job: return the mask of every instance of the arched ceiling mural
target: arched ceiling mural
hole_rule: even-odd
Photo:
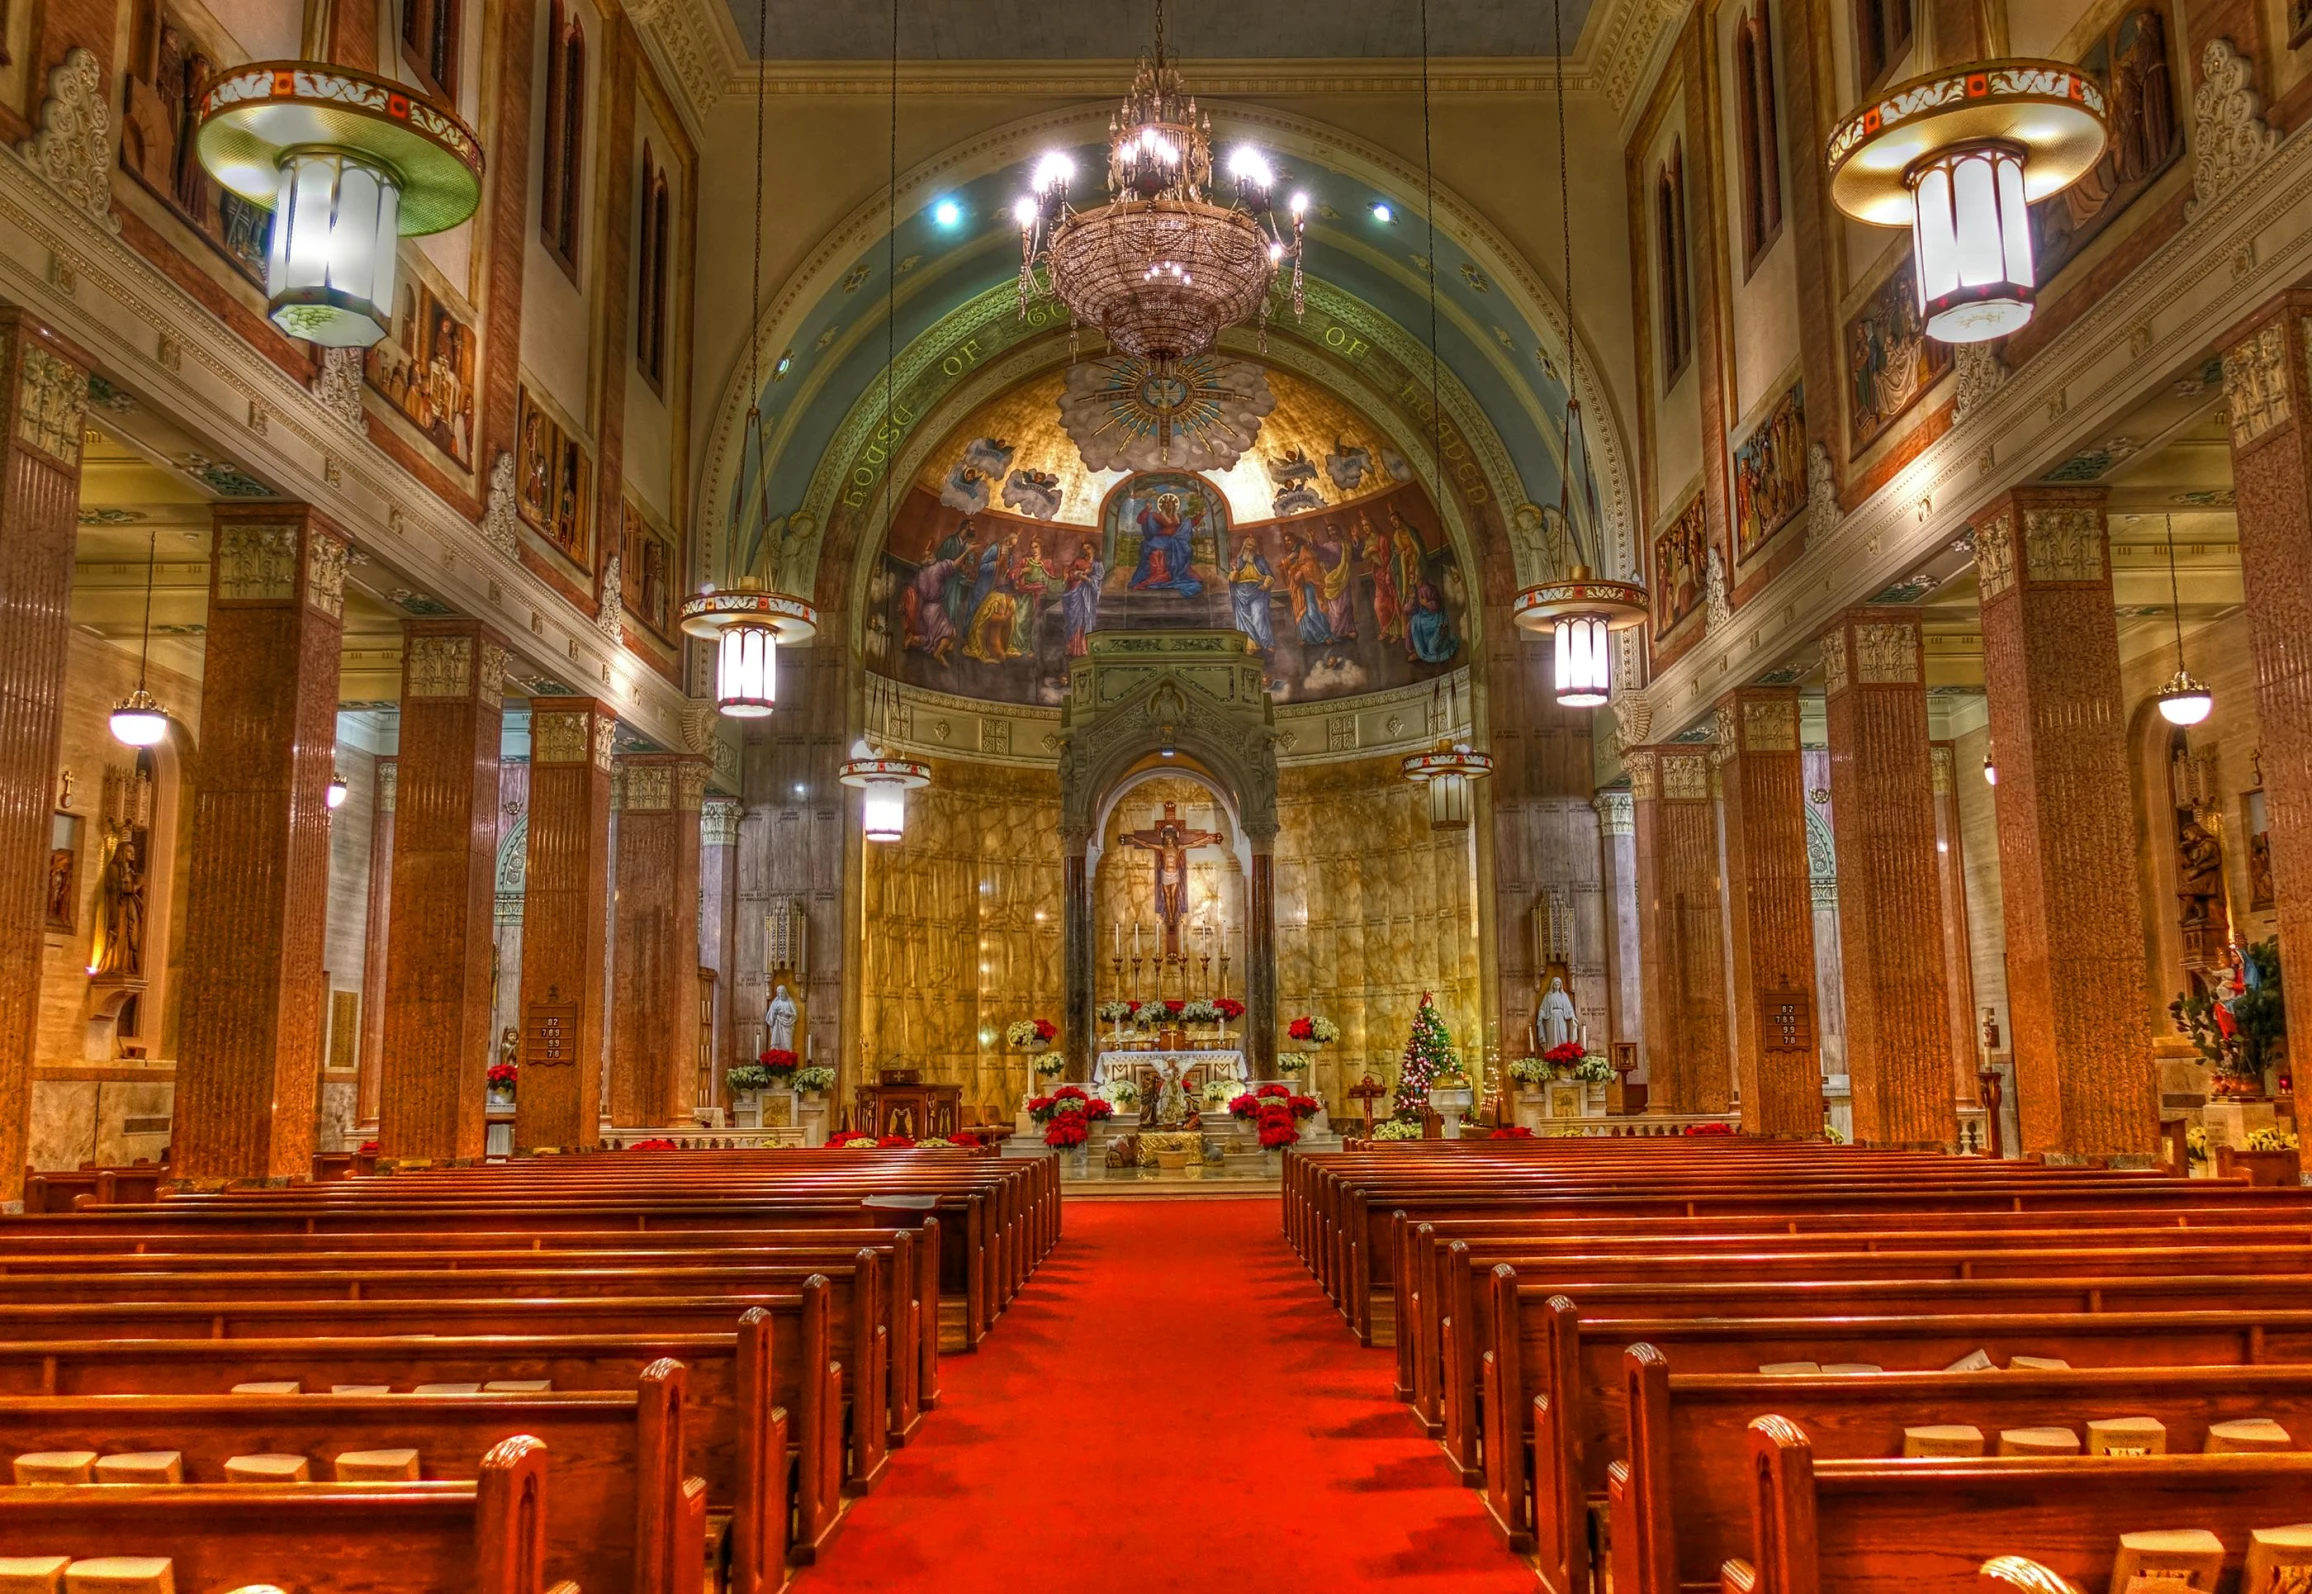
[[[897,229],[885,232],[883,195],[862,206],[769,302],[757,330],[768,468],[758,476],[741,442],[747,402],[745,349],[738,353],[703,463],[704,577],[722,581],[753,567],[832,603],[862,602],[867,557],[848,518],[871,510],[879,539],[882,456],[898,452],[904,480],[925,462],[933,440],[914,435],[929,415],[945,436],[961,394],[983,403],[997,366],[1009,392],[1037,365],[1069,359],[1065,312],[1046,305],[1022,319],[1013,300],[1020,256],[1008,212],[1028,162],[1044,147],[1073,147],[1081,170],[1103,169],[1097,139],[1108,109],[1090,105],[986,134],[903,176]],[[1437,499],[1428,439],[1427,229],[1418,217],[1419,180],[1344,134],[1251,106],[1214,108],[1219,147],[1249,136],[1278,159],[1281,185],[1311,194],[1310,309],[1306,322],[1271,324],[1267,365],[1290,367],[1374,421]],[[1551,571],[1529,505],[1557,503],[1563,467],[1563,318],[1532,268],[1497,243],[1484,221],[1439,192],[1437,341],[1446,414],[1446,470],[1483,484],[1442,498],[1447,533],[1506,553],[1512,566],[1498,585],[1537,580]],[[1629,455],[1586,353],[1580,360],[1607,569],[1634,569]],[[1223,341],[1230,354],[1258,357],[1257,339],[1249,328]],[[891,436],[882,436],[887,357],[894,361]],[[1457,525],[1472,493],[1484,503],[1484,525]],[[846,472],[851,503],[829,489]],[[1081,339],[1077,353],[1097,354],[1096,334]]]

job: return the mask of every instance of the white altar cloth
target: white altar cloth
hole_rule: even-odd
[[[1113,1079],[1130,1077],[1143,1065],[1158,1066],[1184,1074],[1200,1065],[1206,1066],[1208,1074],[1242,1080],[1246,1077],[1242,1050],[1142,1051],[1102,1051],[1096,1055],[1092,1082],[1104,1086]]]

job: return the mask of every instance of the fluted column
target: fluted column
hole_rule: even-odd
[[[2284,989],[2312,992],[2312,651],[2305,642],[2312,634],[2312,386],[2308,386],[2307,360],[2312,357],[2312,294],[2301,290],[2279,295],[2232,338],[2223,360],[2245,607],[2256,685],[2256,707]],[[2312,1065],[2292,1068],[2297,1124],[2312,1124]]]
[[[327,793],[334,772],[346,543],[308,505],[216,506],[203,672],[202,755],[194,781],[173,1169],[181,1181],[300,1180],[311,1177],[317,1071],[321,1060],[330,822]]]
[[[532,698],[520,980],[520,1074],[516,1100],[515,1144],[519,1149],[589,1147],[598,1145],[608,927],[606,894],[610,863],[611,747],[616,710],[592,697]]]
[[[1062,918],[1063,994],[1062,1040],[1066,1079],[1089,1083],[1097,1043],[1096,992],[1096,957],[1093,892],[1088,855],[1088,836],[1080,833],[1063,833]]]
[[[697,1105],[712,1105],[721,1100],[723,1072],[735,1061],[733,987],[736,968],[736,899],[739,829],[744,809],[736,798],[711,795],[703,800],[700,827],[700,958],[702,966],[713,969],[717,975],[711,1034],[705,1040],[711,1059],[715,1098]]]
[[[1642,1067],[1643,1037],[1642,960],[1640,951],[1635,874],[1634,809],[1630,793],[1622,788],[1597,792],[1591,804],[1598,815],[1601,859],[1601,884],[1605,900],[1609,1042],[1639,1042]]]
[[[1251,849],[1247,894],[1247,912],[1244,1031],[1247,1069],[1253,1080],[1276,1078],[1278,1037],[1276,928],[1275,910],[1274,833],[1247,833]]]
[[[1999,776],[1995,794],[2018,1117],[2025,1154],[2149,1157],[2158,1138],[2157,1089],[2142,996],[2143,946],[2127,728],[2101,491],[2097,489],[2017,489],[1978,516],[1974,530],[1992,750]]]
[[[1729,1104],[1730,1086],[1716,816],[1710,785],[1709,750],[1701,745],[1675,744],[1625,749],[1632,796],[1649,1113],[1724,1112]]]
[[[365,916],[365,939],[371,954],[365,960],[362,993],[362,1038],[357,1086],[357,1123],[373,1131],[378,1122],[382,1095],[382,1062],[387,1002],[387,949],[389,938],[393,852],[393,822],[398,793],[398,758],[382,756],[376,761],[369,884]]]
[[[88,361],[83,354],[19,311],[0,308],[0,394],[6,395],[12,423],[0,429],[0,1201],[14,1209],[22,1199],[41,980],[74,565]]]
[[[1821,1133],[1822,1085],[1817,1037],[1811,883],[1806,848],[1803,756],[1800,750],[1797,688],[1750,686],[1728,694],[1718,705],[1717,720],[1730,908],[1734,1017],[1744,1133],[1807,1138]]]
[[[1834,845],[1837,865],[1842,986],[1856,1140],[1872,1145],[1947,1146],[1955,1141],[1956,1121],[1948,1060],[1946,992],[1930,751],[1919,614],[1912,608],[1863,607],[1848,611],[1823,639]]]
[[[404,641],[379,1138],[382,1155],[396,1159],[479,1159],[486,1148],[486,1068],[492,1054],[493,899],[506,650],[491,631],[470,619],[404,621]]]
[[[611,1117],[616,1128],[659,1127],[685,1122],[692,1114],[697,1053],[697,937],[700,811],[708,769],[705,761],[692,755],[628,755],[617,760],[617,898],[613,911],[615,1018],[612,1026]]]

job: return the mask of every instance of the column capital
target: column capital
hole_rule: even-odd
[[[712,763],[704,757],[688,754],[618,754],[612,763],[617,784],[614,805],[618,812],[700,812]]]
[[[701,843],[707,847],[730,847],[737,845],[744,806],[736,799],[714,795],[704,800],[701,810]]]
[[[1710,774],[1712,743],[1671,743],[1624,749],[1623,760],[1630,777],[1630,795],[1634,801],[1708,802],[1712,796]]]
[[[1799,750],[1799,692],[1795,685],[1744,685],[1719,697],[1716,707],[1716,739],[1723,757],[1773,753],[1796,754]]]
[[[2025,486],[2008,490],[1976,517],[1973,530],[1977,579],[1983,605],[1988,606],[2026,588],[2108,586],[2110,580],[2105,507],[2108,495],[2102,488]]]
[[[502,706],[508,650],[502,639],[489,627],[477,621],[460,618],[404,619],[403,699],[460,700]]]
[[[2306,352],[2312,345],[2312,290],[2294,288],[2277,295],[2217,340],[2221,358],[2227,416],[2234,454],[2252,449],[2288,430],[2287,424],[2312,412],[2312,372],[2307,371]]]
[[[1634,834],[1633,798],[1630,790],[1617,788],[1599,791],[1593,796],[1592,805],[1599,818],[1601,834],[1608,837],[1630,836]]]
[[[1922,612],[1915,606],[1864,605],[1846,611],[1836,618],[1821,640],[1826,696],[1834,697],[1854,688],[1887,687],[1917,690],[1923,685]]]
[[[300,603],[334,621],[341,621],[349,546],[342,531],[311,504],[237,502],[212,505],[211,604],[221,606],[289,606]]]
[[[0,391],[12,395],[10,434],[16,442],[62,468],[76,470],[80,465],[90,374],[95,362],[78,346],[20,307],[0,306],[0,378],[6,385]]]
[[[530,700],[530,759],[534,765],[590,764],[606,772],[612,768],[614,734],[619,715],[613,706],[593,697],[535,697]]]

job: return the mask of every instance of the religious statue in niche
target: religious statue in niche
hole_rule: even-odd
[[[1119,835],[1121,843],[1151,852],[1153,871],[1153,906],[1163,929],[1162,955],[1169,961],[1184,958],[1180,927],[1187,908],[1188,848],[1218,844],[1224,839],[1218,832],[1190,829],[1180,820],[1175,803],[1166,801],[1160,818],[1153,826]]]
[[[106,770],[103,809],[105,833],[98,865],[98,888],[86,972],[98,979],[138,979],[144,975],[149,840],[154,802],[150,750],[140,750],[134,767],[113,766]]]
[[[2247,870],[2251,912],[2269,912],[2276,906],[2272,870],[2268,811],[2261,770],[2261,752],[2258,748],[2249,755],[2254,786],[2242,795],[2244,826],[2248,837]]]
[[[2101,158],[2076,184],[2031,208],[2034,262],[2039,282],[2047,283],[2175,161],[2185,147],[2168,54],[2168,30],[2161,10],[2148,6],[2124,14],[2082,55],[2079,65],[2106,85],[2110,134]]]
[[[2214,801],[2217,768],[2213,746],[2194,749],[2182,728],[2170,733],[2169,786],[2174,825],[2177,913],[2185,967],[2196,972],[2218,967],[2226,957],[2232,940],[2220,815]]]
[[[1803,383],[1794,383],[1734,455],[1735,519],[1738,561],[1748,559],[1805,507],[1807,501],[1806,454]]]
[[[1703,606],[1706,590],[1706,520],[1703,498],[1698,492],[1654,539],[1653,584],[1656,636],[1667,633]]]
[[[775,985],[773,995],[766,1007],[764,1019],[764,1050],[794,1053],[796,1033],[800,1010],[789,994],[786,985],[782,983]]]
[[[1846,327],[1850,420],[1850,455],[1857,455],[1884,433],[1954,364],[1951,345],[1924,336],[1911,251],[1903,249],[1896,267]],[[1803,499],[1803,456],[1799,464]]]
[[[1538,1055],[1544,1055],[1562,1045],[1583,1042],[1583,1032],[1576,1005],[1566,990],[1562,977],[1551,975],[1536,1014],[1534,1038]]]

